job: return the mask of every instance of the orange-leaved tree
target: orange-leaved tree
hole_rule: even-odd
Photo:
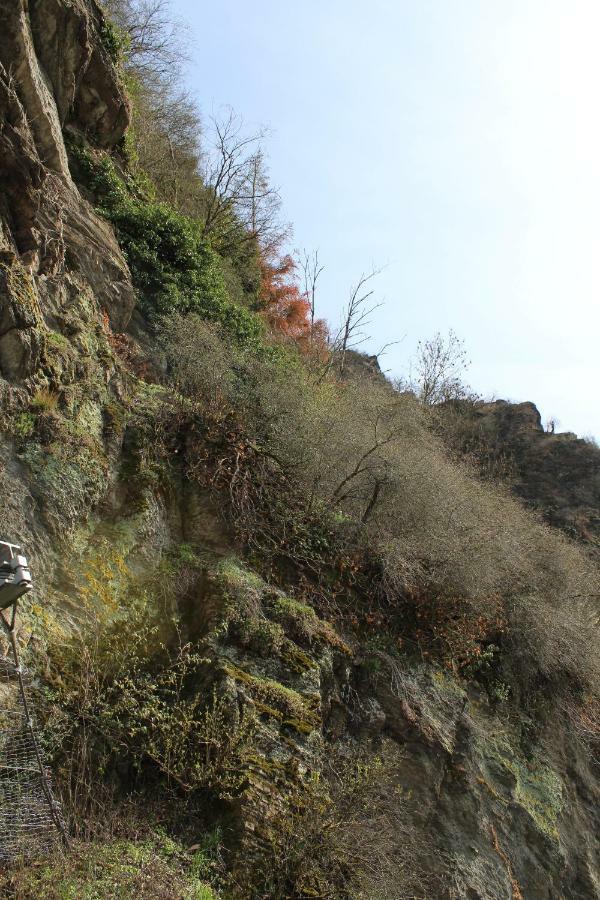
[[[292,256],[288,254],[264,253],[261,259],[261,304],[262,312],[272,331],[295,341],[303,352],[322,352],[327,346],[328,332],[325,320],[312,320],[310,298],[299,287],[296,274],[297,266]]]

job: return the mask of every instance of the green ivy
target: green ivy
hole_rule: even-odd
[[[101,42],[107,51],[113,63],[117,66],[121,63],[130,46],[131,41],[129,37],[126,33],[107,18],[103,18],[99,30],[99,34]]]

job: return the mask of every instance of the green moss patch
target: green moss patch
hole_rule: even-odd
[[[294,640],[300,643],[309,644],[315,641],[325,643],[339,650],[348,655],[352,655],[352,651],[338,634],[330,623],[318,617],[314,609],[280,593],[269,591],[265,597],[265,604],[269,611],[270,616],[276,621],[281,623],[286,633]]]
[[[291,640],[285,639],[281,648],[280,654],[282,661],[290,670],[299,675],[311,670],[319,668],[318,663],[310,656],[302,650]]]
[[[285,713],[289,719],[303,723],[313,731],[320,723],[320,717],[314,706],[313,702],[294,690],[285,686],[274,680],[252,674],[228,661],[224,663],[225,672],[248,691],[251,696],[265,704]]]

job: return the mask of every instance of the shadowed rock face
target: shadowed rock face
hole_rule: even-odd
[[[477,403],[465,413],[466,426],[463,438],[464,443],[476,441],[481,444],[492,454],[509,456],[514,491],[529,505],[538,510],[550,524],[560,528],[572,537],[594,546],[600,546],[600,449],[591,441],[579,438],[573,433],[549,433],[543,429],[539,412],[533,403],[514,404],[499,400],[492,403]]]
[[[120,86],[109,52],[100,40],[106,26],[103,14],[95,3],[77,0],[68,4],[59,0],[31,0],[29,7],[32,37],[39,64],[50,84],[61,128],[70,126],[84,133],[97,145],[104,148],[115,146],[124,134],[129,122],[128,102]]]

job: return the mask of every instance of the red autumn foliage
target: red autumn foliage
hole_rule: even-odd
[[[262,257],[261,262],[261,298],[262,312],[272,331],[295,341],[304,352],[314,349],[321,350],[326,346],[328,333],[325,321],[320,319],[311,323],[311,307],[308,298],[301,292],[296,279],[296,263],[289,254],[282,256]]]

